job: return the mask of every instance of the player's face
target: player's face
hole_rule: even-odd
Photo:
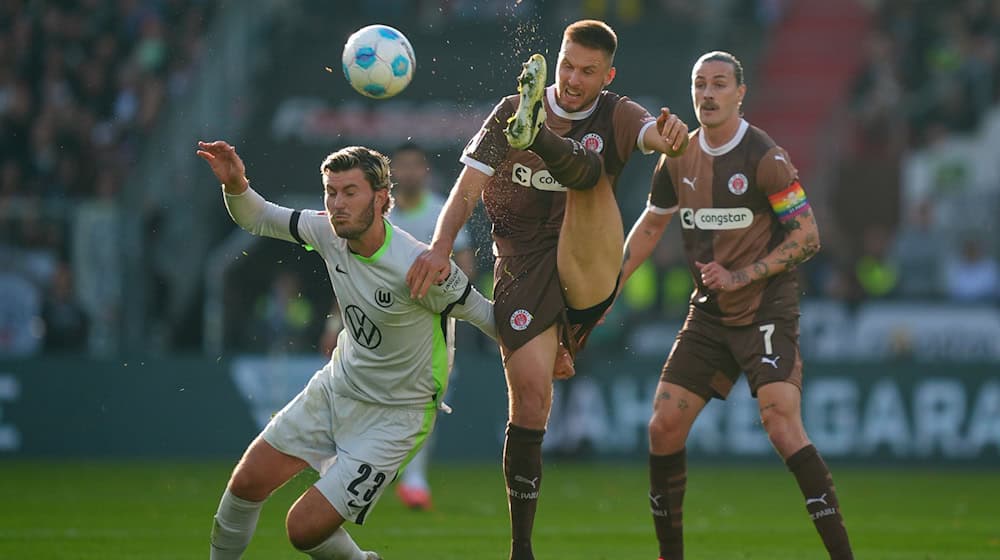
[[[743,84],[737,84],[733,66],[725,61],[705,61],[694,68],[692,75],[692,98],[695,112],[700,125],[706,128],[712,128],[732,123],[739,119],[739,109],[747,87]]]
[[[601,92],[614,79],[615,69],[611,65],[611,58],[602,50],[589,48],[570,41],[563,42],[557,61],[556,84],[556,100],[559,107],[568,112],[575,112],[589,108]]]
[[[410,150],[398,152],[393,157],[391,167],[393,177],[396,184],[395,188],[397,193],[414,194],[422,190],[425,186],[429,171],[426,159],[421,152]]]
[[[325,189],[324,201],[326,210],[335,233],[342,238],[350,240],[359,239],[374,223],[376,203],[381,208],[385,197],[378,194],[388,192],[384,190],[375,192],[360,169],[356,169],[340,172],[323,172],[323,181]]]

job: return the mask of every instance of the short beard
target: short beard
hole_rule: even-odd
[[[331,222],[335,233],[338,237],[348,240],[358,240],[363,234],[369,230],[374,222],[375,213],[374,210],[375,197],[372,197],[371,203],[366,210],[360,217],[361,224],[359,227],[351,229],[347,228],[341,228],[345,231],[338,230],[337,226]]]

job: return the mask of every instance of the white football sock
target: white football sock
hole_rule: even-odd
[[[224,493],[215,516],[210,539],[211,545],[210,560],[238,560],[249,544],[252,537],[264,502],[256,502],[245,500],[233,495],[227,487]]]
[[[312,558],[318,560],[366,560],[367,556],[356,544],[346,530],[340,527],[329,537],[319,545],[311,549],[303,551]]]

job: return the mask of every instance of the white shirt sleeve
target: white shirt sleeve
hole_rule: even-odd
[[[490,177],[494,175],[495,171],[492,167],[475,159],[468,155],[463,154],[460,158],[459,161],[466,166],[471,167],[481,172]]]
[[[432,285],[425,297],[419,300],[426,307],[437,313],[445,313],[456,318],[464,320],[474,325],[485,334],[495,340],[497,336],[493,312],[493,305],[473,287],[465,274],[452,260],[451,269],[448,277],[441,285]]]
[[[653,204],[652,202],[647,202],[646,211],[647,211],[653,214],[664,215],[673,214],[678,210],[679,206],[675,205],[669,208],[662,208]]]
[[[464,300],[459,302],[452,308],[451,315],[468,322],[476,327],[492,339],[497,340],[497,334],[492,303],[483,296],[470,284],[468,292]]]
[[[645,124],[640,130],[637,138],[636,147],[645,155],[651,154],[654,150],[645,146],[644,136],[649,127],[656,125],[656,121],[654,120]]]
[[[269,202],[251,188],[248,188],[244,193],[237,195],[224,194],[225,204],[233,221],[241,227],[252,234],[296,242],[290,230],[290,220],[294,210]]]

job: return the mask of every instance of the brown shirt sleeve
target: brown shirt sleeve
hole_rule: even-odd
[[[632,151],[636,150],[640,132],[647,123],[656,121],[654,117],[643,107],[627,97],[621,97],[616,105],[613,120],[615,139],[621,161],[627,161]]]
[[[787,152],[779,146],[775,146],[766,152],[757,169],[756,184],[767,197],[781,192],[798,179],[798,174]]]
[[[513,114],[515,110],[514,104],[510,102],[510,98],[503,98],[495,107],[491,114],[486,118],[477,134],[472,138],[463,151],[463,157],[472,159],[494,170],[505,160],[510,149],[509,144],[504,134],[504,129],[508,120]]]
[[[675,188],[669,169],[669,159],[666,155],[661,155],[655,169],[652,177],[650,194],[648,200],[651,205],[664,209],[669,209],[678,205],[678,199]]]

